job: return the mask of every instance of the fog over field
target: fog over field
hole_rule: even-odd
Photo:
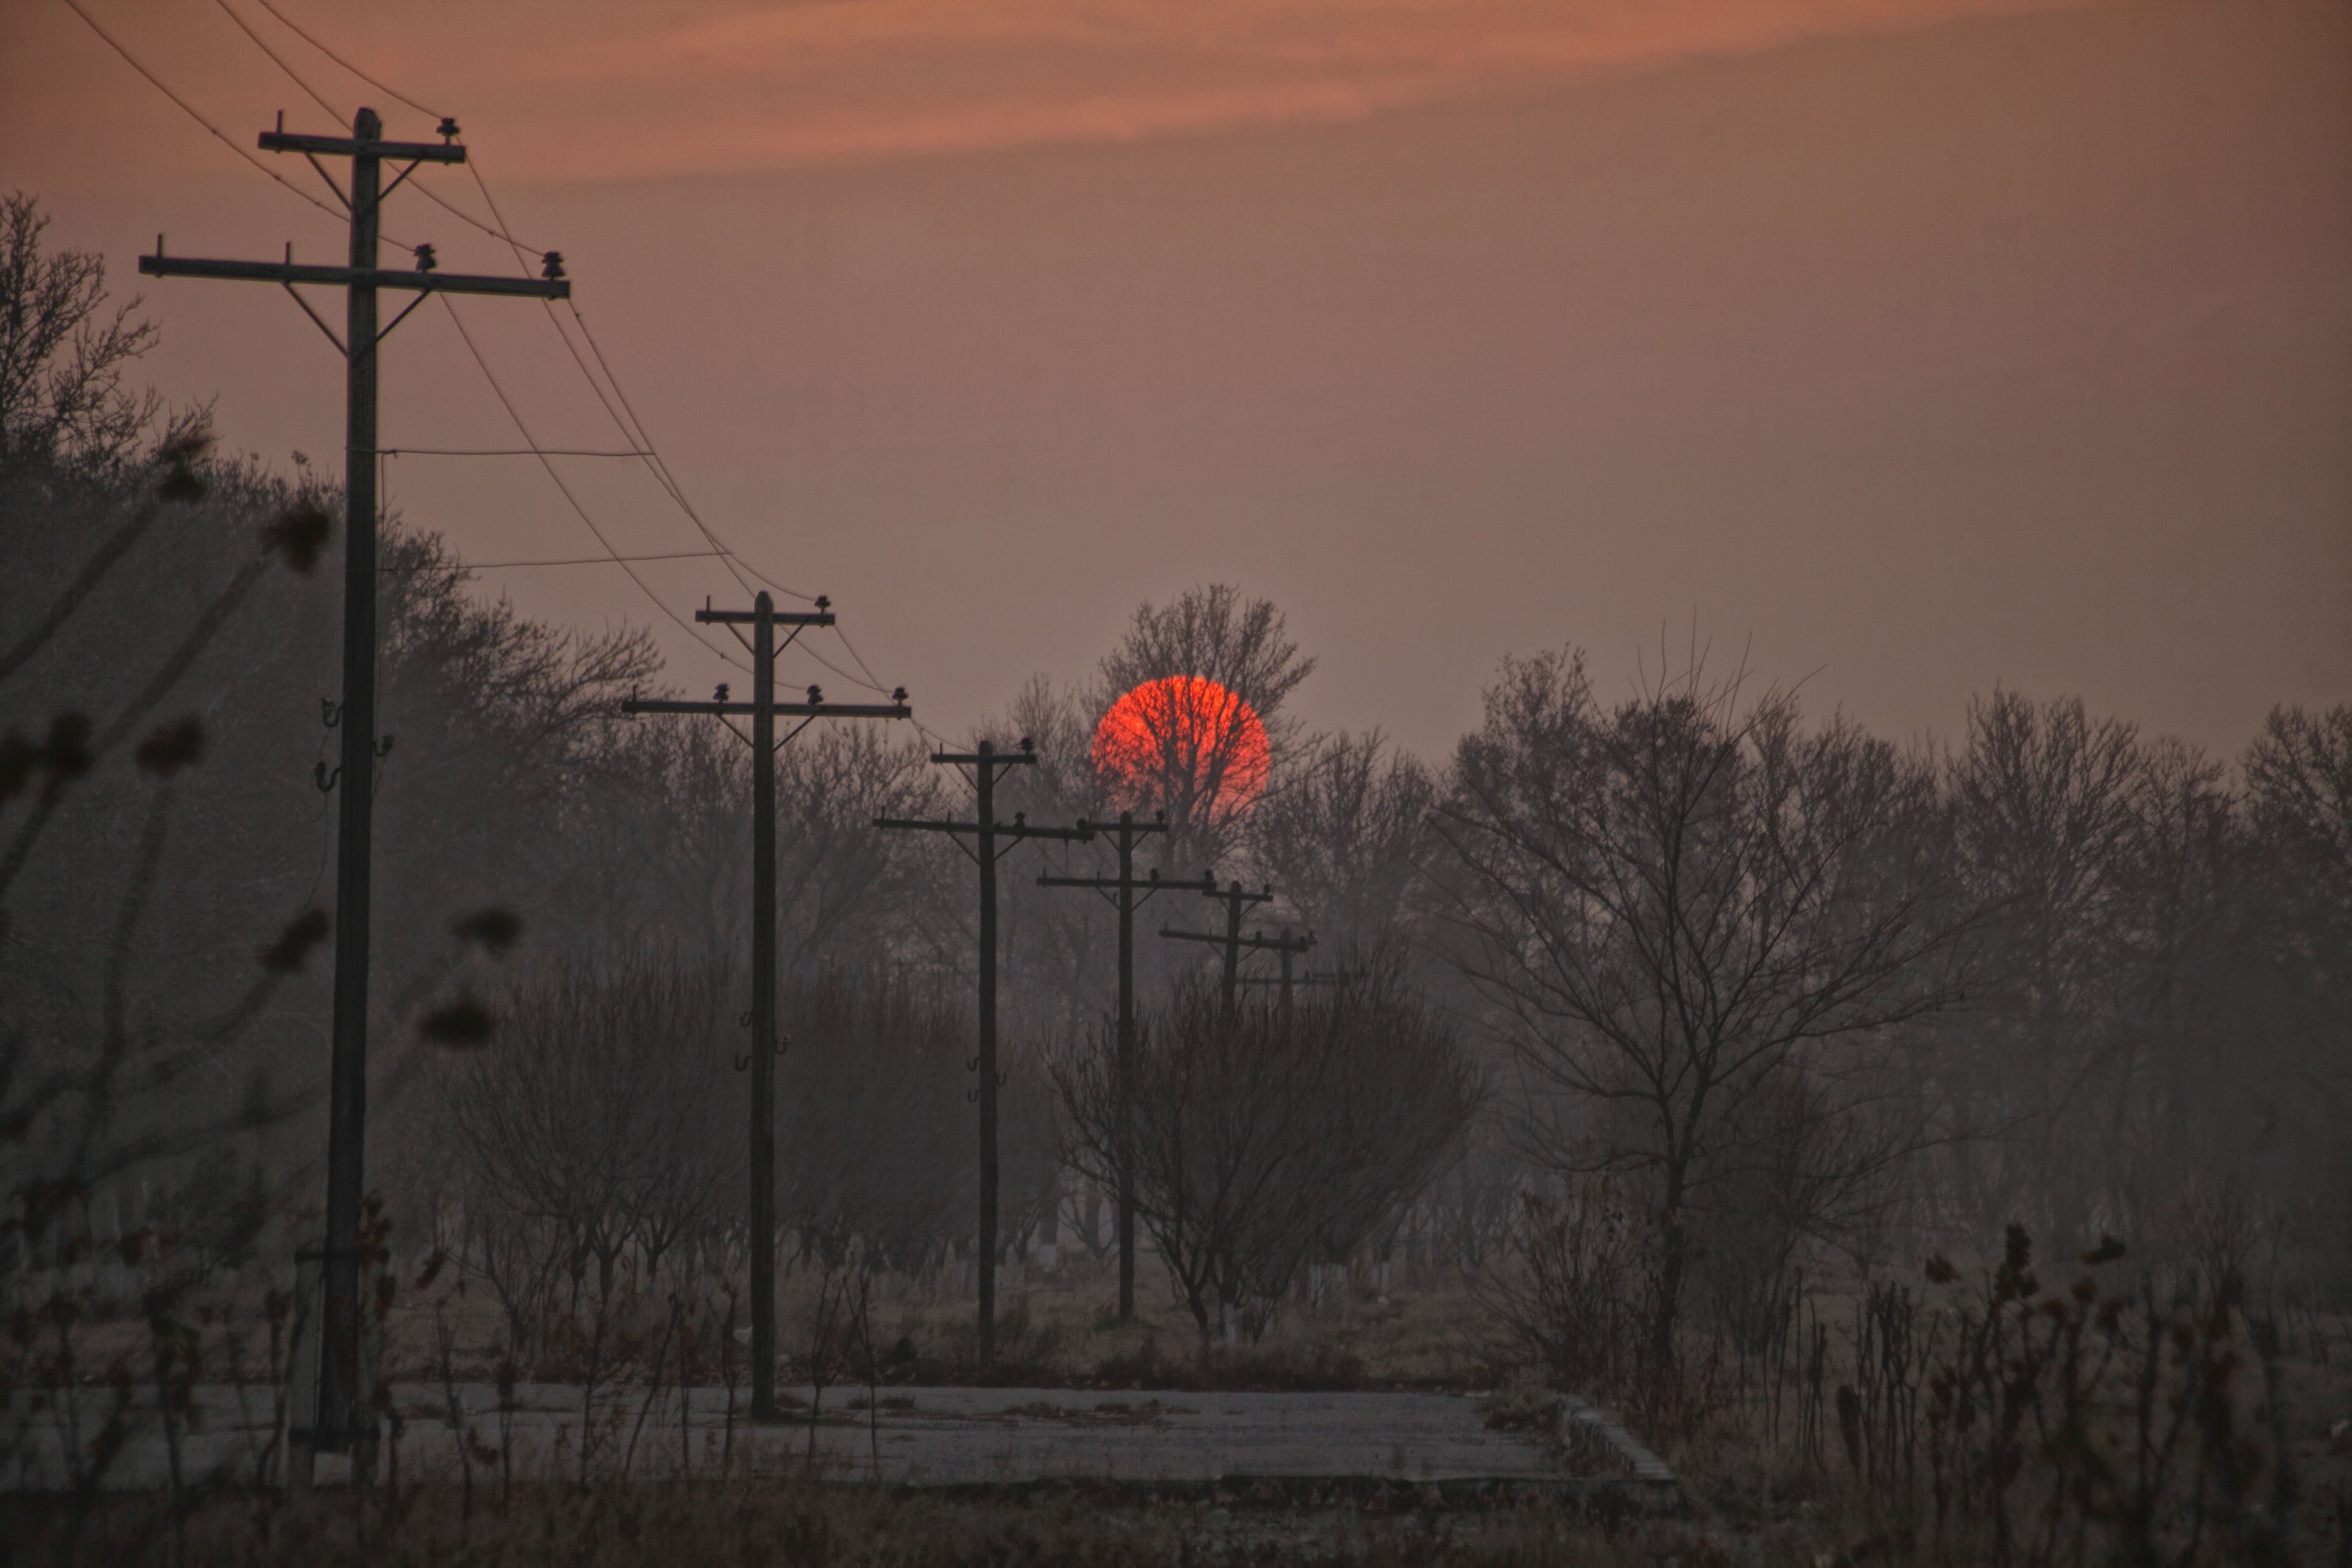
[[[574,16],[289,0],[57,0],[0,18],[0,1529],[47,1560],[629,1556],[633,1539],[782,1561],[1195,1561],[2315,1562],[2352,1549],[2352,16],[2341,4],[1411,5],[587,7]]]

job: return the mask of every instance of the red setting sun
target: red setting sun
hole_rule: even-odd
[[[1090,752],[1096,771],[1123,807],[1169,806],[1160,791],[1191,774],[1191,794],[1213,797],[1208,804],[1216,816],[1229,817],[1247,809],[1263,791],[1270,770],[1270,749],[1264,725],[1251,706],[1216,681],[1196,676],[1170,676],[1139,684],[1113,703],[1097,725]]]

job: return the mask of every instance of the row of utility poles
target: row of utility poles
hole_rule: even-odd
[[[416,247],[408,270],[380,266],[382,202],[422,165],[465,163],[455,121],[442,120],[439,142],[385,142],[376,111],[361,108],[346,138],[269,132],[258,139],[262,150],[306,156],[349,212],[348,265],[267,262],[169,257],[163,242],[139,263],[142,274],[274,282],[285,288],[346,360],[345,527],[341,699],[330,721],[340,728],[335,941],[324,1245],[303,1254],[317,1274],[301,1323],[289,1437],[289,1476],[307,1483],[316,1453],[349,1452],[361,1474],[371,1468],[377,1434],[363,1338],[360,1215],[363,1188],[373,772],[390,740],[378,734],[375,712],[378,345],[433,293],[564,300],[571,291],[558,253],[545,253],[539,279],[442,273],[429,244]],[[1163,936],[1222,946],[1225,1006],[1233,1008],[1244,950],[1279,953],[1284,1002],[1290,998],[1292,957],[1311,948],[1313,939],[1241,932],[1242,910],[1273,896],[1202,879],[1137,878],[1134,852],[1147,837],[1167,831],[1165,819],[1053,826],[995,819],[995,788],[1008,770],[1037,760],[1025,738],[1018,750],[936,753],[934,763],[968,770],[977,808],[972,820],[877,819],[878,828],[946,833],[976,862],[980,891],[977,1084],[981,1158],[978,1226],[980,1348],[983,1363],[992,1358],[997,1220],[997,862],[1019,842],[1108,837],[1118,854],[1116,877],[1040,877],[1042,886],[1093,889],[1109,898],[1118,914],[1118,1058],[1123,1151],[1129,1126],[1126,1095],[1136,1042],[1133,927],[1136,910],[1158,891],[1201,891],[1226,905],[1223,935],[1161,929]],[[903,688],[884,703],[829,703],[814,686],[801,703],[775,700],[774,658],[805,628],[835,624],[827,600],[809,612],[779,612],[765,592],[746,610],[703,608],[695,618],[744,638],[751,662],[751,700],[730,701],[725,685],[707,702],[629,698],[625,713],[716,716],[748,743],[753,756],[752,940],[749,1121],[753,1414],[776,1415],[774,1063],[783,1046],[776,1026],[775,752],[817,718],[903,720],[912,716]],[[1123,1153],[1118,1184],[1120,1318],[1134,1311],[1135,1192]],[[296,290],[297,284],[343,288],[346,322],[340,337]],[[417,296],[388,324],[379,325],[378,294],[388,288]],[[348,188],[327,177],[320,157],[349,160]],[[780,741],[777,719],[802,721]],[[386,184],[384,163],[403,165]]]

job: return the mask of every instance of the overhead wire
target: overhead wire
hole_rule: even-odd
[[[636,451],[592,448],[514,447],[510,448],[433,448],[431,447],[378,448],[383,455],[398,456],[477,457],[587,457],[614,458],[632,458],[642,455]]]
[[[470,355],[527,444],[522,449],[446,450],[445,455],[527,455],[536,458],[572,509],[606,552],[604,557],[479,564],[485,569],[520,565],[618,564],[645,596],[702,646],[740,668],[740,663],[667,605],[632,567],[641,560],[716,558],[747,592],[753,581],[804,603],[816,598],[761,572],[711,529],[697,511],[643,423],[576,302],[566,299],[566,309],[602,375],[591,371],[549,301],[541,300],[551,325],[597,401],[632,449],[625,453],[541,447],[446,296],[441,300]],[[711,550],[628,557],[620,555],[549,459],[559,455],[628,457],[641,462]],[[265,175],[321,212],[339,218],[345,216],[293,184],[238,144],[139,60],[76,0],[64,2],[127,63],[211,134]],[[520,271],[530,275],[524,245],[514,237],[476,161],[469,157],[467,165],[494,220],[487,225],[420,184],[417,192],[464,223],[509,247]],[[436,121],[446,118],[355,65],[296,23],[269,0],[254,0],[277,21],[338,67],[407,107]],[[224,0],[215,2],[266,58],[328,114],[342,120],[343,112],[299,72]],[[832,628],[858,669],[855,675],[806,644],[795,644],[819,665],[851,683],[885,695],[889,692],[837,624]],[[940,738],[917,721],[917,729],[936,742]]]
[[[656,594],[630,563],[625,561],[574,494],[549,457],[537,451],[537,444],[521,416],[489,367],[450,299],[445,293],[438,298],[467,350],[527,445],[532,447],[545,472],[597,542],[653,604],[702,646],[738,668],[749,668],[719,645],[705,638],[695,624],[675,612]]]
[[[753,582],[807,604],[818,597],[786,584],[751,563],[703,521],[658,449],[575,300],[566,299],[565,307],[602,375],[591,371],[549,300],[541,303],[586,384],[625,440],[632,443],[653,477],[743,590],[751,591]],[[476,229],[508,245],[521,275],[531,275],[525,245],[515,237],[477,160],[469,154],[467,167],[494,221],[487,226],[421,184],[419,192]],[[266,11],[334,64],[418,112],[437,119],[444,117],[357,67],[287,17],[270,0],[256,0]],[[804,644],[801,651],[839,678],[887,696],[888,691],[836,625],[834,628],[858,670],[856,675]],[[215,0],[273,62],[324,110],[340,117],[341,112],[255,34],[224,0]]]
[[[445,563],[408,567],[390,566],[378,568],[382,571],[446,570],[461,573],[513,568],[625,564],[635,563],[707,558],[714,552],[700,551],[623,556],[610,555],[552,559],[485,562],[460,560],[452,564]]]
[[[611,391],[612,400],[606,399],[596,375],[591,373],[556,316],[551,302],[542,301],[561,339],[622,436],[645,448],[646,466],[683,513],[717,553],[741,587],[751,592],[751,579],[789,596],[811,604],[817,598],[780,582],[748,563],[702,520],[671,473],[574,300],[567,299],[564,303]],[[839,666],[809,645],[796,644],[806,656],[841,679],[884,696],[893,690],[877,679],[836,623],[832,628],[858,668],[857,675]],[[503,230],[507,223],[478,164],[469,159],[467,168],[495,217]],[[528,275],[528,264],[520,243],[507,234],[500,235],[515,251],[518,266]]]
[[[215,0],[217,5],[273,64],[337,123],[349,122],[352,113],[323,95],[307,78],[294,68],[258,32],[224,0]],[[264,0],[255,0],[274,17],[339,66],[426,115],[433,114],[349,64],[314,39]],[[513,243],[510,237],[475,217],[421,183],[414,186],[415,191],[460,220],[486,235]]]
[[[249,39],[286,75],[330,116],[342,121],[349,118],[341,110],[329,101],[287,63],[238,13],[229,6],[226,0],[215,0],[215,4]]]
[[[622,436],[645,449],[646,468],[687,519],[713,548],[722,552],[740,586],[750,592],[753,579],[788,596],[811,604],[818,597],[782,584],[748,563],[701,519],[656,447],[574,300],[566,298],[565,307],[603,377],[590,371],[550,301],[542,301],[551,324],[590,387]],[[477,161],[469,158],[467,167],[499,227],[496,233],[512,248],[519,269],[530,274],[524,247],[514,237]]]
[[[423,105],[351,63],[285,16],[270,0],[256,0],[256,3],[295,35],[345,71],[392,97],[405,106],[436,121],[446,117]]]
[[[227,135],[220,128],[171,88],[107,30],[78,0],[61,0],[122,59],[221,143],[266,176],[305,202],[341,222],[348,216],[289,181]]]
[[[648,600],[702,645],[731,663],[737,662],[719,646],[706,639],[697,631],[695,626],[679,616],[662,600],[633,568],[638,560],[686,558],[701,555],[707,552],[679,552],[674,555],[635,557],[625,557],[616,550],[590,516],[585,508],[565,482],[550,459],[556,452],[540,447],[512,402],[489,369],[486,359],[466,329],[454,307],[444,295],[442,301],[468,352],[527,444],[517,455],[528,454],[537,458],[572,510],[605,550],[607,560],[622,568]],[[315,88],[281,56],[225,0],[215,0],[219,8],[273,64],[320,107],[331,116],[341,117],[341,110]],[[433,116],[433,111],[352,65],[292,22],[267,0],[255,0],[268,13],[306,42],[349,72],[422,113]],[[516,245],[510,235],[489,229],[435,195],[436,203],[459,216],[465,217],[478,227],[504,240],[510,246]],[[108,37],[87,14],[75,0],[66,1],[103,37]],[[141,67],[142,73],[159,88],[180,101],[161,80]],[[248,160],[276,179],[275,172],[255,160]],[[134,65],[138,63],[117,45],[118,51]],[[624,437],[635,442],[636,438],[623,427]],[[217,136],[222,134],[206,121],[207,129],[213,129]],[[560,563],[551,562],[550,565],[576,563],[567,561]],[[419,190],[429,196],[433,194],[420,185]],[[322,204],[313,200],[313,205],[327,210]],[[518,254],[518,262],[521,263],[521,257]],[[488,200],[487,186],[483,189]],[[499,220],[503,228],[502,216]],[[486,567],[496,563],[484,563]],[[388,454],[379,454],[380,458]],[[115,42],[109,37],[109,43]]]

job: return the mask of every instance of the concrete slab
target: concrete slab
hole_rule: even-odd
[[[862,1388],[827,1390],[813,1426],[805,1409],[780,1424],[729,1420],[724,1389],[693,1389],[683,1412],[676,1391],[615,1390],[584,1415],[579,1389],[550,1385],[522,1386],[503,1418],[492,1386],[468,1384],[456,1390],[464,1420],[483,1445],[509,1447],[518,1476],[580,1475],[584,1432],[589,1475],[650,1477],[778,1472],[811,1466],[834,1478],[928,1486],[1001,1485],[1069,1479],[1181,1484],[1280,1479],[1370,1479],[1399,1483],[1559,1483],[1566,1475],[1535,1434],[1487,1429],[1473,1399],[1433,1394],[1147,1393],[951,1387],[885,1388],[870,1412]],[[209,1387],[199,1391],[197,1422],[181,1436],[181,1475],[189,1485],[215,1476],[249,1480],[261,1469],[274,1436],[270,1391]],[[105,1426],[111,1395],[82,1390],[69,1423],[16,1411],[0,1432],[0,1487],[48,1490],[71,1484],[67,1447],[86,1455]],[[420,1384],[397,1386],[402,1479],[454,1478],[463,1460],[445,1391]],[[110,1487],[152,1488],[168,1484],[169,1455],[152,1403],[135,1402],[126,1415],[127,1435],[105,1478]]]

